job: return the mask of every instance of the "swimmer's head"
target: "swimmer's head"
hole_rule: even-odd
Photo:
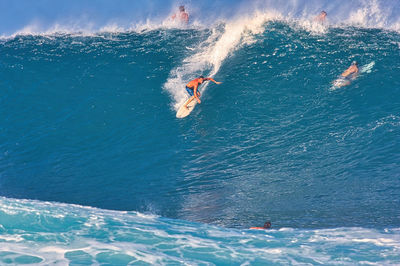
[[[199,76],[199,79],[204,79],[204,76],[200,75],[202,76]]]
[[[327,14],[327,12],[325,11],[321,11],[321,12],[318,17],[320,18],[318,19],[324,20],[326,18]]]
[[[358,66],[358,62],[357,61],[353,61],[352,64],[353,65],[354,65]]]
[[[271,228],[271,222],[270,221],[266,221],[263,227],[266,228]]]
[[[180,12],[184,12],[185,10],[184,6],[183,5],[179,6],[179,8]]]

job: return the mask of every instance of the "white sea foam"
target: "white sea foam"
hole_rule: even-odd
[[[391,11],[392,11],[388,5],[386,5],[384,1],[372,0],[363,0],[359,6],[354,8],[355,9],[350,10],[348,17],[344,22],[358,26],[366,27],[381,28],[386,28],[395,30],[399,30],[398,26],[398,22],[390,23]]]
[[[394,128],[400,126],[400,116],[393,115],[389,115],[389,116],[384,117],[368,125],[368,131],[374,131],[379,128],[383,126],[386,126]]]
[[[56,10],[57,15],[51,16],[46,16],[42,13],[38,14],[32,12],[24,18],[25,24],[20,23],[16,12],[15,17],[15,23],[7,23],[13,27],[0,33],[1,38],[9,38],[18,35],[46,35],[58,33],[89,35],[104,32],[120,32],[135,31],[139,32],[157,29],[174,28],[211,28],[220,23],[233,24],[241,19],[274,12],[281,20],[292,21],[312,32],[325,33],[327,26],[344,25],[352,25],[360,27],[377,28],[400,31],[400,9],[397,0],[359,0],[344,2],[340,0],[329,1],[303,0],[267,0],[259,1],[258,0],[233,3],[229,1],[218,3],[218,8],[213,9],[214,1],[187,4],[186,8],[190,16],[190,24],[187,26],[171,19],[171,15],[176,12],[179,4],[174,1],[166,1],[161,9],[150,4],[143,5],[141,10],[134,6],[135,2],[127,7],[121,5],[120,10],[109,14],[103,12],[102,7],[93,6],[92,14],[99,14],[95,16],[84,12],[77,7],[73,7],[64,14]],[[328,14],[327,21],[323,24],[315,23],[314,18],[322,10],[326,10]],[[53,5],[42,6],[38,3],[38,7],[51,12]],[[131,14],[122,8],[132,8]],[[202,11],[208,5],[207,12]],[[110,2],[112,6],[115,10],[115,5]]]
[[[15,264],[22,259],[32,260],[37,265],[59,264],[63,265],[84,259],[88,263],[94,264],[111,263],[129,263],[138,262],[161,265],[174,263],[194,265],[203,262],[222,262],[249,265],[255,262],[286,264],[312,263],[329,264],[356,264],[362,261],[365,265],[380,262],[387,265],[399,258],[398,251],[400,247],[399,229],[378,230],[361,228],[346,228],[307,230],[285,228],[280,230],[258,231],[231,229],[166,219],[149,219],[127,212],[110,211],[74,205],[36,201],[7,199],[0,197],[0,212],[8,222],[0,221],[3,225],[0,243],[1,258]],[[64,219],[57,215],[64,212],[72,226],[63,229],[62,233],[52,229],[53,224],[42,223],[50,218],[64,223]],[[341,250],[351,247],[351,252],[370,253],[368,257],[337,256],[335,246],[339,246]],[[31,220],[27,214],[36,213],[43,219]],[[15,209],[18,215],[5,213],[4,209]],[[84,221],[92,223],[89,231]],[[13,229],[17,221],[18,230]]]
[[[4,240],[6,242],[20,242],[24,240],[20,235],[9,235],[5,234],[7,235],[0,235],[0,240]]]

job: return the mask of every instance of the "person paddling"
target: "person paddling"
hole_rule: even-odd
[[[351,81],[355,79],[357,76],[359,72],[358,63],[355,61],[353,61],[350,67],[347,69],[341,74],[340,78],[342,82],[341,86],[346,86],[350,85]]]
[[[202,76],[199,77],[193,80],[186,84],[186,90],[191,97],[188,100],[185,104],[184,107],[188,109],[188,104],[195,99],[196,99],[199,104],[201,103],[201,100],[199,98],[201,95],[198,89],[199,84],[201,84],[205,81],[211,81],[215,83],[216,84],[220,84],[223,82],[218,82],[216,81],[212,78],[206,78]]]
[[[358,63],[355,61],[353,61],[350,67],[347,68],[340,76],[340,77],[333,81],[333,85],[337,88],[346,86],[350,85],[351,81],[355,80],[357,77],[359,72]]]
[[[344,71],[341,75],[341,76],[345,78],[350,76],[352,74],[357,75],[357,74],[359,71],[358,67],[358,63],[355,61],[353,61],[350,67]]]

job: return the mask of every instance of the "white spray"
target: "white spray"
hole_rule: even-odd
[[[273,13],[256,14],[250,17],[241,18],[229,23],[224,24],[222,30],[218,30],[218,27],[214,28],[211,34],[207,40],[194,49],[198,52],[184,59],[181,65],[175,68],[170,72],[169,77],[164,85],[164,89],[168,91],[173,98],[173,107],[177,110],[187,98],[184,88],[186,83],[200,75],[206,75],[212,77],[217,74],[223,62],[230,54],[244,45],[254,42],[253,35],[262,33],[265,29],[264,25],[266,21],[277,18],[277,15]],[[207,82],[202,88],[203,93],[207,86]]]

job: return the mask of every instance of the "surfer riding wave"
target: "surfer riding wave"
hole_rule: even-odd
[[[198,89],[199,84],[201,84],[205,81],[211,81],[215,83],[216,84],[220,84],[223,82],[218,82],[211,78],[210,77],[206,78],[203,76],[201,76],[193,80],[186,84],[186,90],[188,93],[190,97],[186,103],[185,103],[184,107],[188,109],[188,107],[187,105],[195,99],[196,99],[199,104],[201,103],[201,100],[199,98],[201,95]]]

